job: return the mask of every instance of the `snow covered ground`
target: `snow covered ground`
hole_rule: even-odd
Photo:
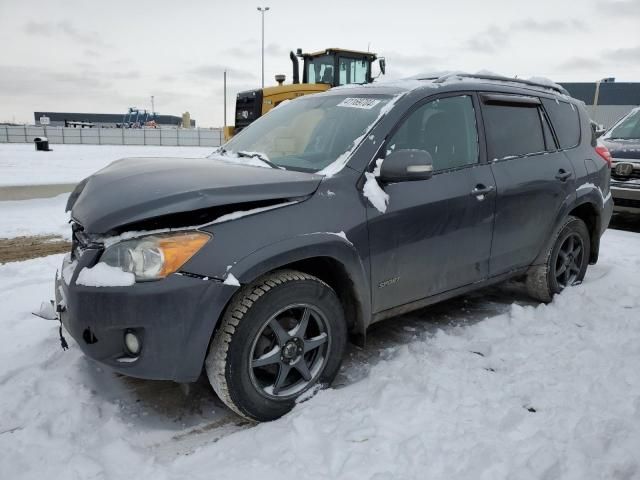
[[[0,144],[0,186],[59,184],[76,183],[115,160],[131,157],[205,157],[213,151],[215,147],[189,147],[143,146],[92,145],[52,145],[53,152],[36,152],[32,144]]]
[[[169,157],[205,157],[213,151],[213,147],[121,146],[65,145],[53,145],[53,152],[36,152],[31,144],[0,144],[0,194],[3,187],[33,185],[70,184],[76,183],[112,162],[121,158],[150,156]],[[65,193],[49,198],[39,198],[27,200],[0,201],[0,238],[12,238],[18,236],[45,235],[58,235],[68,239],[71,234],[67,223],[68,217],[64,210],[69,193]]]
[[[64,211],[69,193],[65,193],[52,198],[48,198],[14,201],[0,201],[0,238],[11,238],[21,236],[44,235],[55,235],[70,240],[71,232],[68,222],[68,214]]]
[[[85,358],[73,342],[69,351],[60,350],[56,324],[31,316],[43,299],[51,298],[52,277],[62,258],[55,256],[0,266],[0,344],[0,479],[175,478],[272,479],[293,478],[396,479],[419,478],[458,479],[640,479],[640,264],[640,236],[636,233],[609,230],[603,239],[600,263],[590,268],[584,283],[565,292],[548,306],[530,304],[515,285],[486,290],[373,326],[367,349],[352,348],[334,389],[323,391],[277,422],[250,426],[226,410],[202,381],[187,388],[165,382],[140,381],[117,376]]]

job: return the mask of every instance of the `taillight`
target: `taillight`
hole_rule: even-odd
[[[612,157],[608,149],[603,145],[597,145],[595,148],[596,153],[606,162],[609,168],[613,167],[612,166]]]

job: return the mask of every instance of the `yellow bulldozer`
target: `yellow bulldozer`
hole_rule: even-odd
[[[333,87],[349,84],[361,84],[370,83],[376,78],[372,74],[372,64],[377,61],[381,75],[385,73],[385,57],[379,57],[374,53],[333,48],[329,48],[322,51],[311,53],[303,53],[299,48],[296,53],[290,51],[290,56],[293,66],[293,78],[291,84],[285,84],[285,75],[276,75],[275,79],[278,85],[254,90],[244,91],[237,94],[235,116],[235,126],[224,126],[224,137],[226,141],[283,101],[293,99],[301,96],[325,91]],[[302,82],[300,81],[298,57],[303,60]]]

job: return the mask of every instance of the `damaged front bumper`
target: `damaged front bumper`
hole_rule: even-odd
[[[169,380],[188,382],[198,380],[214,328],[227,303],[237,288],[215,280],[181,274],[173,274],[162,280],[138,283],[124,287],[94,287],[78,285],[76,279],[81,269],[96,263],[99,251],[86,250],[73,270],[69,256],[65,257],[61,271],[67,273],[61,276],[56,275],[55,289],[56,305],[62,324],[87,356],[123,374],[139,378]],[[131,331],[139,338],[141,345],[140,352],[133,356],[125,345],[125,335]]]

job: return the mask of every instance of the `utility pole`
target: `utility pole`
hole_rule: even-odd
[[[261,27],[262,36],[261,34],[262,42],[261,40],[262,52],[261,56],[262,74],[262,88],[264,88],[264,18],[265,12],[269,10],[271,8],[267,6],[268,7],[257,7],[257,11],[261,12],[261,19],[262,20],[261,24],[262,28]]]
[[[151,95],[151,109],[153,114],[155,114],[154,97],[154,95]]]
[[[593,103],[592,112],[592,119],[597,123],[596,117],[597,109],[599,98],[600,84],[601,84],[603,80],[598,80],[597,82],[596,80],[596,85]]]
[[[224,115],[224,127],[228,126],[227,125],[227,72],[225,68],[223,75],[223,85],[224,109],[223,107]]]

